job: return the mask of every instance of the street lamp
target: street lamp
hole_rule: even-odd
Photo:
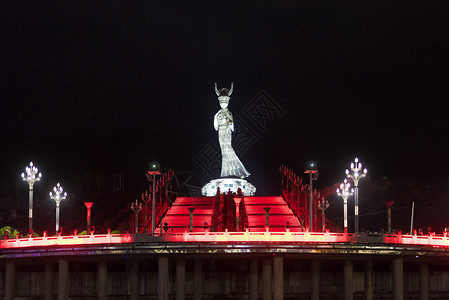
[[[131,205],[131,209],[134,211],[135,215],[135,234],[139,233],[138,232],[138,214],[142,209],[142,203],[138,203],[138,202],[137,198]]]
[[[322,231],[325,232],[325,211],[327,208],[328,210],[329,204],[328,200],[325,200],[324,197],[320,200],[322,201],[318,201],[318,207],[322,212]]]
[[[349,183],[346,178],[343,183],[340,184],[340,188],[337,188],[337,194],[343,198],[344,202],[344,227],[346,233],[348,225],[347,222],[347,199],[354,193],[354,189],[349,190],[350,186],[350,183]]]
[[[147,226],[148,206],[148,202],[150,202],[151,198],[148,192],[147,190],[144,194],[143,192],[141,198],[144,204],[144,222],[145,226]]]
[[[359,221],[358,216],[359,218],[358,196],[358,183],[361,178],[365,177],[367,173],[367,169],[366,168],[362,170],[362,165],[359,161],[357,157],[356,156],[355,160],[350,166],[352,173],[347,169],[346,168],[346,173],[347,177],[352,179],[354,183],[355,190],[354,197],[354,213],[355,229],[355,233],[359,233]]]
[[[34,166],[32,162],[30,162],[30,165],[26,167],[26,174],[22,172],[21,176],[24,181],[28,182],[29,186],[29,231],[31,232],[33,228],[33,219],[32,221],[33,215],[33,187],[34,183],[38,181],[42,178],[42,174],[38,172],[38,167]]]
[[[63,192],[63,188],[61,187],[59,183],[57,183],[57,185],[53,188],[53,192],[50,192],[49,194],[51,199],[53,199],[56,203],[56,233],[58,232],[59,228],[59,218],[60,206],[60,202],[65,199],[66,199],[67,195],[67,193],[65,192]],[[53,193],[54,191],[54,195]]]
[[[310,179],[309,186],[309,191],[310,195],[309,200],[309,231],[313,233],[313,224],[312,220],[313,210],[313,181],[317,179],[319,175],[316,162],[312,161],[310,161],[306,163],[306,171],[303,173],[309,174]]]
[[[160,167],[159,163],[155,162],[151,162],[153,163],[150,163],[150,170],[148,171],[148,175],[147,175],[150,180],[151,177],[153,182],[153,186],[152,193],[153,191],[152,208],[152,220],[151,235],[155,236],[154,235],[155,229],[155,203],[156,183],[156,175],[160,175]]]

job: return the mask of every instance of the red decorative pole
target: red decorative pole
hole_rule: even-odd
[[[239,205],[242,199],[243,198],[233,198],[235,202],[236,208],[236,230],[238,233],[239,229]]]
[[[269,207],[264,207],[263,209],[265,210],[266,218],[266,224],[265,226],[267,230],[269,227],[269,212],[271,208]]]
[[[93,206],[93,202],[84,202],[85,205],[87,209],[87,233],[90,234],[91,224],[91,207]]]
[[[189,207],[191,208],[188,208],[190,216],[190,232],[193,232],[193,213],[195,209],[194,207]]]

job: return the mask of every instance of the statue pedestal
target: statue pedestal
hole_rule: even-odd
[[[221,193],[231,191],[237,193],[238,188],[240,188],[244,196],[253,196],[256,190],[255,186],[250,183],[244,179],[236,178],[220,178],[218,179],[213,179],[202,188],[202,195],[207,196],[215,196],[217,191],[217,187],[221,188],[220,189]]]

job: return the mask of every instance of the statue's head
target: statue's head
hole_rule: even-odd
[[[215,91],[218,97],[219,103],[221,108],[227,108],[229,103],[230,97],[233,91],[233,83],[231,83],[231,87],[229,90],[225,88],[223,88],[219,90],[217,89],[217,85],[215,82]]]

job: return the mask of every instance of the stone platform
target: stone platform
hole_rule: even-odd
[[[215,196],[217,191],[217,187],[221,188],[220,189],[221,193],[231,191],[237,193],[238,188],[241,189],[244,196],[253,196],[256,191],[256,187],[244,179],[236,178],[220,178],[218,179],[213,179],[202,188],[202,195],[207,196]]]

